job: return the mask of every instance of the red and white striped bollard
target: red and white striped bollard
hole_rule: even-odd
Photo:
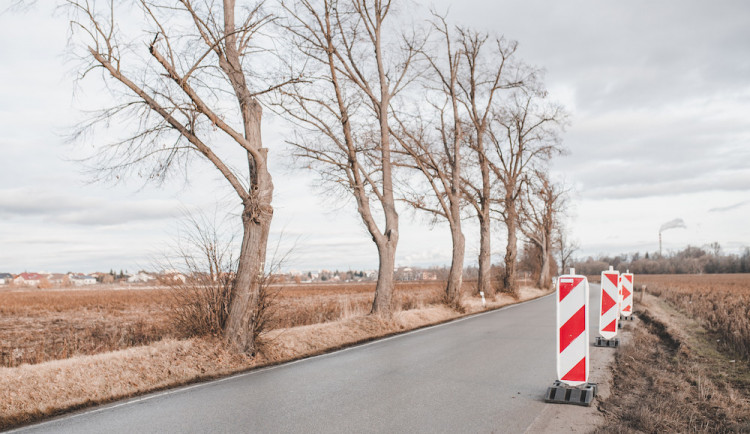
[[[570,386],[577,386],[588,382],[589,366],[589,340],[588,336],[589,320],[589,310],[588,306],[589,288],[587,277],[580,275],[576,275],[573,268],[569,275],[559,276],[557,284],[557,376],[559,381]]]

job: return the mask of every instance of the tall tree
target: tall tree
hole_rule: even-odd
[[[81,79],[98,69],[109,90],[109,98],[113,103],[91,119],[88,125],[116,125],[129,131],[127,138],[102,147],[93,158],[97,171],[104,177],[118,178],[136,171],[152,180],[161,181],[175,168],[181,168],[190,179],[189,157],[198,156],[218,171],[234,192],[242,206],[241,216],[243,229],[236,279],[232,288],[228,316],[224,333],[230,346],[239,351],[253,353],[255,349],[253,330],[258,301],[259,281],[264,269],[267,242],[273,211],[272,205],[273,183],[268,168],[268,149],[263,147],[261,136],[262,107],[257,97],[283,84],[267,82],[260,73],[265,49],[258,44],[259,31],[274,18],[263,12],[262,3],[238,11],[234,0],[211,2],[141,0],[128,3],[69,0],[74,41],[83,63]],[[238,152],[244,156],[245,164],[233,167],[228,160]]]
[[[464,174],[463,188],[468,202],[475,210],[479,225],[480,237],[480,245],[478,259],[479,269],[477,291],[494,297],[495,289],[491,283],[491,214],[493,187],[495,179],[491,173],[490,162],[486,146],[487,135],[493,113],[496,109],[501,97],[501,92],[520,86],[534,74],[533,70],[524,67],[514,58],[518,43],[501,38],[490,38],[487,34],[460,27],[457,29],[466,69],[458,76],[459,100],[466,110],[467,126],[465,136],[471,153],[470,157],[475,163],[472,170]]]
[[[525,188],[522,196],[519,228],[529,242],[534,245],[539,256],[540,272],[536,285],[540,288],[548,288],[551,284],[551,264],[553,260],[553,251],[555,247],[555,235],[560,227],[559,215],[563,212],[566,197],[564,189],[550,180],[549,176],[544,170],[536,169],[525,183]]]
[[[302,1],[283,4],[289,16],[286,28],[301,58],[306,83],[283,93],[277,104],[286,115],[308,131],[291,140],[296,155],[325,180],[351,194],[357,205],[358,212],[378,251],[379,268],[372,313],[391,315],[395,257],[399,237],[399,217],[395,206],[391,127],[393,99],[410,83],[413,62],[419,48],[419,38],[413,35],[400,41],[392,36],[400,34],[399,29],[388,24],[395,20],[391,1],[339,0]]]
[[[430,101],[426,119],[414,115],[417,109],[398,117],[399,128],[396,137],[406,158],[401,164],[417,171],[427,183],[429,187],[426,192],[412,188],[404,200],[413,208],[428,212],[447,221],[450,227],[452,246],[451,264],[446,289],[446,301],[451,306],[460,307],[460,294],[463,276],[463,265],[465,254],[465,239],[461,225],[461,214],[463,206],[462,175],[462,158],[463,132],[460,118],[457,81],[460,73],[462,55],[444,17],[435,15],[432,27],[439,36],[435,49],[421,50],[421,54],[428,65],[426,93],[436,97],[437,102]],[[420,93],[420,102],[424,102],[424,94]],[[418,121],[408,122],[404,117]],[[427,131],[432,125],[435,132]]]
[[[548,101],[546,91],[542,90],[540,83],[528,82],[523,87],[516,89],[499,110],[494,113],[488,132],[494,155],[490,167],[497,178],[500,186],[499,208],[497,212],[507,229],[507,242],[504,262],[503,289],[512,294],[517,294],[516,274],[517,262],[517,236],[519,217],[520,199],[524,184],[530,171],[536,166],[549,160],[552,156],[561,152],[559,132],[565,121],[566,115],[561,105]]]

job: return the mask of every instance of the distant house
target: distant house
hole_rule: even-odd
[[[166,284],[185,283],[188,277],[178,271],[172,270],[167,271],[162,274],[159,279],[161,282]]]
[[[80,274],[71,274],[68,276],[71,283],[75,286],[81,286],[92,285],[97,283],[96,278],[92,276]]]
[[[131,276],[127,279],[128,284],[129,283],[144,283],[155,280],[155,277],[143,271],[141,271]]]
[[[67,275],[63,274],[56,273],[52,273],[47,276],[47,279],[51,285],[56,286],[63,286],[68,280],[68,279]]]
[[[46,279],[46,276],[38,273],[21,273],[13,279],[13,283],[19,286],[38,286],[42,281]]]
[[[5,285],[10,284],[13,280],[13,275],[9,273],[0,273],[0,285]]]

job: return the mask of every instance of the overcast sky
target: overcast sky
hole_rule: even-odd
[[[683,218],[687,227],[663,232],[666,251],[718,241],[726,252],[738,252],[750,242],[750,2],[736,1],[491,1],[437,2],[437,10],[449,9],[450,20],[520,41],[519,57],[546,70],[546,82],[552,97],[565,104],[573,116],[563,140],[570,153],[554,162],[554,174],[573,186],[570,235],[581,247],[579,255],[657,251],[659,226],[675,218]],[[187,210],[214,210],[231,203],[232,195],[214,173],[198,163],[191,183],[173,182],[162,187],[144,186],[139,179],[117,185],[92,184],[74,160],[88,151],[65,143],[64,136],[83,116],[79,109],[98,97],[98,89],[79,88],[75,95],[70,62],[66,62],[67,20],[38,5],[26,13],[0,13],[0,272],[127,270],[146,268],[174,242],[181,216]],[[263,128],[265,145],[271,149],[275,188],[272,244],[281,237],[283,249],[296,244],[287,269],[374,269],[377,264],[375,249],[352,208],[320,199],[312,184],[313,176],[291,170],[282,157],[284,132],[280,122],[268,116]],[[424,219],[403,211],[397,261],[401,265],[449,264],[449,237],[444,226],[427,226]],[[474,262],[478,247],[474,227],[467,226],[467,264]],[[501,259],[504,240],[500,233],[494,240],[495,262]]]

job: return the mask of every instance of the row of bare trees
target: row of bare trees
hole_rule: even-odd
[[[298,125],[295,137],[290,142],[298,159],[355,201],[359,214],[376,245],[380,260],[380,271],[372,311],[388,313],[393,285],[392,274],[399,235],[397,201],[446,222],[451,232],[452,250],[451,270],[446,287],[446,302],[458,306],[466,244],[461,223],[473,214],[478,220],[480,231],[479,277],[478,290],[492,295],[491,256],[491,221],[498,218],[508,231],[502,287],[511,294],[516,292],[517,233],[521,231],[543,246],[545,259],[551,256],[556,217],[563,200],[563,191],[549,180],[545,171],[547,162],[561,151],[559,134],[567,118],[562,108],[548,99],[539,71],[523,63],[516,54],[517,43],[462,27],[450,26],[446,17],[435,14],[424,25],[411,23],[405,26],[395,3],[381,0],[376,2],[323,0],[284,4],[288,19],[281,24],[292,36],[290,50],[296,54],[290,69],[305,80],[281,91],[273,105]],[[550,278],[548,265],[541,281],[546,284]]]
[[[379,271],[371,313],[390,315],[394,283],[393,274],[399,237],[399,202],[447,222],[452,239],[452,261],[446,289],[446,302],[459,307],[465,253],[464,220],[476,217],[480,234],[478,291],[494,295],[491,271],[492,221],[500,221],[508,232],[502,288],[515,294],[518,231],[538,245],[546,262],[551,256],[565,192],[546,175],[547,162],[561,151],[559,133],[567,120],[563,109],[549,100],[538,71],[517,58],[517,43],[449,23],[446,17],[432,13],[431,18],[420,22],[406,15],[407,4],[388,0],[297,0],[271,5],[193,0],[114,2],[68,0],[74,52],[82,62],[81,80],[99,70],[113,102],[81,125],[80,135],[101,124],[115,129],[124,138],[99,147],[90,161],[98,176],[116,179],[135,173],[160,182],[177,168],[190,178],[192,156],[211,166],[226,180],[242,207],[243,236],[223,334],[237,351],[253,352],[260,288],[272,215],[273,181],[268,169],[268,150],[261,141],[262,102],[295,124],[289,143],[300,165],[315,170],[327,183],[352,200],[379,253]]]

